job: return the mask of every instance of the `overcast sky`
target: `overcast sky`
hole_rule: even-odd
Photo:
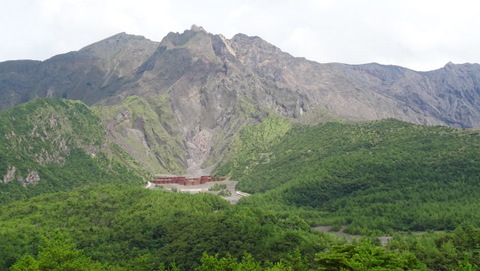
[[[159,41],[169,32],[182,32],[193,24],[201,26],[210,33],[221,34],[229,38],[238,33],[260,37],[292,55],[323,63],[336,62],[355,64],[374,62],[404,66],[416,70],[432,70],[442,67],[449,61],[456,63],[480,63],[480,2],[463,0],[435,0],[275,0],[141,0],[127,1],[119,0],[0,0],[0,61],[19,59],[29,59],[44,60],[54,55],[76,50],[120,32],[145,36],[152,40]]]

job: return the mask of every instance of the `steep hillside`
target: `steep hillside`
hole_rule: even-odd
[[[334,116],[350,120],[375,120],[387,118],[394,118],[414,123],[430,125],[441,124],[456,127],[480,127],[479,110],[473,108],[478,104],[480,96],[480,65],[476,64],[457,65],[449,63],[442,69],[429,72],[417,72],[401,67],[375,64],[349,65],[336,63],[322,64],[291,56],[258,37],[249,37],[240,33],[232,38],[231,45],[238,59],[247,67],[266,85],[272,101],[278,101],[276,111],[285,116],[298,117],[305,114],[317,114],[327,112]]]
[[[315,124],[330,120],[346,120],[357,121],[393,118],[424,125],[447,125],[455,127],[480,127],[480,65],[474,64],[455,65],[450,63],[441,69],[429,72],[418,72],[400,67],[375,64],[351,65],[334,63],[322,64],[291,56],[260,38],[239,34],[230,39],[209,33],[197,25],[181,33],[170,33],[160,42],[122,33],[88,46],[78,51],[56,56],[44,61],[11,61],[0,63],[0,108],[4,109],[40,97],[59,97],[78,100],[97,107],[107,125],[118,122],[119,112],[136,117],[128,125],[124,123],[108,134],[113,137],[116,132],[123,131],[121,136],[115,135],[115,142],[155,174],[166,171],[173,173],[185,171],[192,173],[207,172],[224,158],[232,137],[246,126],[257,123],[266,117],[273,114],[298,120],[303,123]],[[144,111],[132,108],[132,101],[125,99],[134,95],[147,107]],[[133,134],[145,138],[132,146],[126,147]],[[156,131],[143,131],[141,120],[149,119],[148,126]],[[167,142],[166,147],[160,147],[160,142]],[[125,136],[127,129],[131,135]]]
[[[323,224],[348,225],[347,230],[356,233],[365,233],[377,230],[387,232],[391,230],[412,231],[422,231],[430,229],[443,230],[452,229],[465,222],[480,226],[480,217],[475,210],[479,207],[480,163],[476,157],[480,149],[480,138],[478,130],[461,130],[445,127],[424,127],[394,120],[386,120],[377,122],[353,124],[329,123],[313,126],[294,125],[287,132],[278,125],[271,129],[271,120],[249,128],[240,134],[239,141],[235,146],[241,146],[235,156],[218,169],[217,175],[228,175],[241,182],[237,185],[242,191],[259,194],[244,199],[241,204],[260,206],[271,209],[283,210],[293,208],[314,212],[306,216],[312,224]],[[267,145],[263,139],[267,136],[276,139]]]
[[[375,83],[371,89],[394,100],[400,105],[404,107],[406,111],[412,111],[431,119],[440,120],[440,124],[455,127],[462,127],[467,128],[480,126],[478,106],[480,99],[480,65],[467,63],[460,65],[449,63],[442,68],[428,72],[417,72],[399,67],[374,64],[352,66],[348,67],[364,80]],[[413,123],[426,124],[431,124],[436,122],[419,119]],[[412,121],[408,119],[398,118],[403,120]]]
[[[168,96],[160,96],[156,99],[151,99],[147,100],[137,96],[130,96],[119,105],[105,106],[98,106],[93,108],[103,120],[103,126],[106,127],[108,140],[118,146],[127,153],[145,170],[152,173],[158,173],[183,174],[187,164],[184,154],[184,148],[182,139],[179,135],[178,129],[173,114],[167,104],[168,100]]]
[[[105,131],[100,122],[100,118],[83,103],[59,99],[38,99],[4,111],[0,112],[0,134],[4,138],[0,143],[0,202],[3,202],[47,192],[67,190],[90,183],[142,183],[142,178],[130,171],[125,165],[107,156],[109,145],[105,136]],[[117,150],[119,156],[123,151]]]

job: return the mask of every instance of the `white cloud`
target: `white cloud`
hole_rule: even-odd
[[[75,50],[120,32],[142,35],[158,40],[167,34],[172,29],[178,28],[178,24],[171,16],[171,5],[169,0],[156,1],[152,0],[123,1],[107,0],[100,1],[96,0],[36,0],[32,1],[18,0],[9,2],[1,14],[0,22],[7,30],[3,35],[0,45],[0,61],[11,59],[27,58],[38,59],[44,59],[60,53]]]
[[[244,4],[237,8],[234,8],[229,14],[229,18],[233,20],[237,20],[245,18],[247,15],[248,17],[249,10],[251,10],[251,7],[245,4]]]
[[[159,42],[169,31],[180,32],[194,24],[201,25],[208,31],[230,37],[237,33],[260,36],[269,42],[292,54],[321,62],[339,62],[356,64],[371,62],[400,65],[422,70],[439,68],[449,61],[458,62],[480,62],[480,56],[477,52],[480,45],[480,20],[476,19],[480,5],[476,1],[462,0],[451,1],[377,0],[361,1],[353,0],[282,0],[274,2],[263,0],[234,0],[230,1],[216,0],[197,1],[189,0],[138,0],[134,1],[114,0],[17,0],[4,2],[0,11],[0,23],[2,27],[2,37],[0,41],[0,60],[29,58],[44,59],[60,53],[75,50],[119,32],[142,35]]]

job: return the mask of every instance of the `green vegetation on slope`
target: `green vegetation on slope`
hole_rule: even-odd
[[[428,233],[420,235],[416,234],[396,234],[393,240],[388,244],[387,248],[391,250],[402,251],[409,251],[415,254],[419,260],[427,266],[430,270],[441,271],[453,270],[460,271],[467,271],[480,270],[480,227],[475,227],[468,223],[464,224],[466,225],[457,228],[453,231],[448,233]]]
[[[100,119],[84,103],[60,99],[38,99],[1,112],[0,113],[0,133],[4,138],[0,143],[0,202],[7,202],[22,198],[49,192],[67,190],[90,183],[141,183],[142,179],[115,160],[113,160],[101,151],[105,143],[105,132],[100,123]]]
[[[355,233],[388,232],[392,230],[408,231],[439,230],[453,229],[467,220],[476,226],[480,226],[479,201],[480,162],[477,158],[480,148],[480,137],[476,130],[461,130],[445,127],[427,127],[410,124],[391,119],[381,121],[356,124],[327,123],[314,126],[294,125],[287,133],[268,148],[249,148],[249,155],[241,156],[233,163],[227,163],[218,169],[218,173],[231,172],[233,179],[239,180],[239,190],[258,194],[242,200],[239,204],[275,209],[281,212],[289,210],[301,214],[312,224],[348,225],[347,232]],[[249,140],[240,145],[255,146],[257,138],[241,135],[241,140]],[[250,129],[261,132],[264,128],[259,125]],[[246,135],[257,133],[247,130]],[[264,143],[260,140],[259,147]]]
[[[112,106],[99,106],[93,108],[102,119],[106,128],[110,140],[120,147],[134,159],[130,161],[124,161],[117,150],[111,150],[113,155],[123,160],[129,167],[138,172],[144,174],[147,172],[151,175],[158,173],[183,174],[186,167],[186,161],[184,157],[183,142],[180,136],[175,119],[168,103],[169,95],[163,95],[147,100],[137,96],[131,96],[124,100],[121,104]]]
[[[218,168],[215,174],[219,176],[231,175],[235,180],[249,173],[254,167],[263,162],[270,161],[271,155],[270,148],[279,142],[279,141],[291,127],[291,123],[289,120],[276,116],[271,116],[271,117],[264,119],[262,123],[255,125],[246,127],[232,140],[231,147],[231,158]]]

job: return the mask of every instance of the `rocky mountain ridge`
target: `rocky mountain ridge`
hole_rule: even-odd
[[[450,63],[438,70],[427,72],[418,72],[401,67],[376,64],[354,65],[334,63],[322,64],[291,56],[260,38],[239,34],[230,39],[209,33],[197,25],[182,33],[170,33],[159,43],[141,37],[121,33],[86,47],[78,51],[56,56],[44,61],[9,61],[0,63],[0,95],[4,97],[0,103],[0,110],[40,97],[57,97],[78,100],[94,106],[101,116],[109,136],[131,156],[136,157],[150,168],[167,172],[177,172],[189,168],[193,174],[202,168],[208,168],[224,158],[233,136],[245,126],[259,121],[269,115],[274,114],[308,123],[316,123],[333,119],[343,119],[355,121],[393,118],[425,125],[447,125],[455,127],[480,127],[480,64],[457,65]]]

